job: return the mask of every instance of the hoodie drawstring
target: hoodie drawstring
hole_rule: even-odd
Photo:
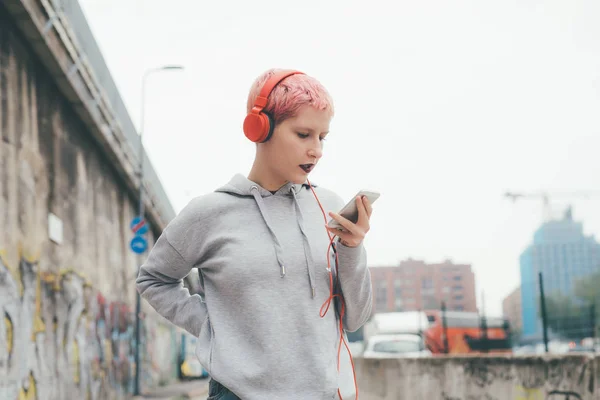
[[[311,296],[314,298],[316,294],[315,284],[314,286],[315,278],[313,269],[314,267],[314,262],[308,238],[304,225],[303,217],[295,191],[293,186],[290,189],[294,200],[297,222],[302,235],[303,245],[305,256],[309,282],[311,290]],[[272,227],[272,225],[261,194],[257,186],[252,186],[250,190],[255,200],[260,212],[273,240],[277,260],[280,267],[280,277],[285,277],[286,273],[283,253],[284,253],[282,245]]]
[[[294,188],[293,187],[289,189],[293,196],[297,217],[297,222],[301,232],[303,240],[304,251],[306,259],[309,282],[311,289],[312,297],[314,298],[316,294],[315,287],[313,283],[315,279],[313,270],[314,266],[314,261],[312,257],[312,253],[304,225],[303,217],[296,195]]]
[[[283,249],[280,242],[275,233],[272,227],[267,213],[265,207],[262,197],[259,191],[257,186],[251,186],[251,192],[257,204],[264,221],[272,237],[274,244],[276,256],[278,262],[280,267],[280,275],[282,279],[286,273],[285,269],[285,265],[283,261]]]

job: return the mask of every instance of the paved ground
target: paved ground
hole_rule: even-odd
[[[206,400],[208,392],[208,379],[197,379],[199,380],[186,381],[158,388],[152,391],[148,391],[141,396],[133,398],[136,400]]]

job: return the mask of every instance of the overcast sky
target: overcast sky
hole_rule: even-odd
[[[193,197],[216,189],[237,172],[248,173],[254,156],[254,145],[243,137],[242,126],[248,89],[255,77],[270,67],[297,68],[318,78],[332,94],[336,108],[323,159],[311,177],[314,182],[334,190],[347,199],[363,188],[381,191],[366,243],[370,265],[393,265],[409,257],[430,262],[452,261],[472,264],[476,277],[478,298],[485,291],[487,312],[500,315],[502,298],[519,285],[519,257],[542,220],[542,201],[535,198],[513,203],[503,198],[503,191],[600,191],[600,1],[511,1],[402,1],[306,0],[302,2],[281,1],[105,0],[81,0],[82,6],[135,124],[140,126],[141,76],[146,69],[167,64],[184,64],[185,71],[154,74],[148,83],[145,145],[177,212]],[[576,196],[556,198],[552,208],[559,214],[569,201],[574,205],[574,218],[583,221],[586,234],[600,235],[600,196],[588,199]]]

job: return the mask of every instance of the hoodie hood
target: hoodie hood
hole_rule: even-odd
[[[274,194],[240,174],[236,174],[227,184],[217,189],[216,192],[221,192],[239,196],[249,197],[253,197],[256,203],[262,217],[270,233],[273,243],[279,267],[280,278],[284,278],[286,275],[285,251],[282,246],[281,242],[273,228],[270,211],[265,203],[264,198],[272,196],[285,196],[293,199],[296,213],[296,221],[302,235],[304,252],[306,263],[307,274],[311,290],[312,297],[315,298],[315,270],[314,261],[312,257],[312,252],[304,224],[304,220],[298,199],[304,192],[303,188],[310,189],[309,184],[294,184],[289,182],[279,188]]]
[[[243,196],[253,196],[253,191],[257,190],[261,197],[266,197],[276,195],[285,195],[290,194],[292,190],[298,195],[303,187],[309,188],[307,184],[295,184],[288,182],[276,191],[274,194],[249,179],[241,174],[235,174],[229,182],[216,190],[216,192],[221,192]]]

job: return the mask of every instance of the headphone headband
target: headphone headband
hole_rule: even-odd
[[[283,80],[292,75],[305,73],[295,70],[283,70],[277,72],[267,79],[255,101],[253,106],[244,121],[243,129],[246,136],[252,141],[261,143],[267,141],[272,134],[274,127],[274,123],[271,119],[263,110],[267,105],[269,96],[274,88]]]
[[[288,77],[297,74],[303,74],[302,72],[294,70],[284,70],[278,72],[273,75],[265,82],[255,103],[255,107],[260,104],[257,103],[264,101],[264,105],[261,106],[265,108],[270,94],[275,87],[282,81]]]

